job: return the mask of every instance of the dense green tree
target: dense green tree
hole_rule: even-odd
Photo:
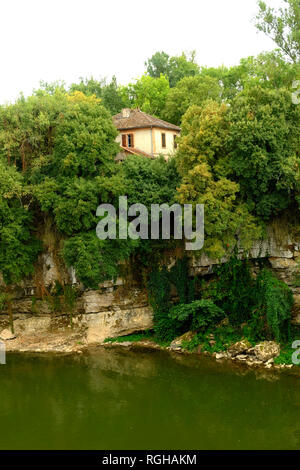
[[[139,107],[142,111],[155,116],[160,116],[165,106],[167,96],[169,92],[169,85],[168,78],[163,75],[157,78],[145,75],[144,75],[134,83],[131,83],[127,86],[122,88],[122,93],[123,103],[127,103],[127,107]]]
[[[221,99],[221,88],[217,79],[209,76],[202,75],[198,75],[193,77],[186,77],[179,81],[175,87],[170,90],[167,97],[165,107],[163,111],[163,116],[166,120],[180,126],[182,116],[192,104],[200,106],[208,99],[212,99],[217,101]]]
[[[24,172],[32,167],[33,164],[44,166],[48,157],[53,152],[54,136],[54,129],[60,117],[64,113],[67,103],[65,92],[58,88],[54,91],[49,93],[45,90],[38,90],[31,96],[26,99],[22,96],[17,100],[15,104],[0,107],[0,154],[10,163],[15,165],[17,169]]]
[[[285,5],[286,6],[277,10],[268,6],[264,1],[258,1],[259,10],[256,27],[271,38],[289,59],[295,62],[299,62],[300,56],[300,4],[299,0],[283,0]]]
[[[0,158],[0,272],[5,285],[5,297],[10,317],[10,325],[13,333],[13,322],[10,291],[13,284],[19,282],[26,276],[32,273],[34,264],[41,246],[32,233],[32,221],[33,215],[29,208],[29,204],[31,197],[29,190],[24,187],[22,175],[16,171],[15,167],[9,165]]]
[[[195,51],[191,51],[188,55],[184,52],[179,56],[175,56],[171,57],[164,52],[158,52],[153,55],[145,64],[147,68],[147,74],[154,78],[159,78],[161,74],[166,75],[169,79],[170,87],[174,87],[177,83],[185,77],[198,75],[199,71],[199,65],[195,61]]]
[[[75,83],[70,86],[70,92],[79,91],[83,93],[87,96],[95,95],[96,98],[100,99],[104,107],[109,110],[112,115],[119,113],[124,106],[120,89],[117,84],[116,76],[113,76],[111,82],[107,83],[105,79],[96,80],[92,77],[88,79],[81,78],[79,83]]]
[[[152,204],[162,204],[164,203],[171,204],[175,202],[176,190],[180,182],[180,177],[177,171],[174,158],[167,161],[163,156],[153,159],[133,155],[127,157],[121,165],[117,165],[110,178],[103,178],[100,183],[101,191],[107,201],[111,201],[117,206],[119,196],[127,196],[129,205],[137,203],[142,203],[150,210]]]
[[[115,76],[113,76],[111,82],[103,87],[102,96],[102,104],[109,110],[112,115],[114,115],[120,112],[124,106],[124,105],[118,84]]]
[[[198,75],[199,71],[199,65],[195,61],[195,51],[193,51],[188,55],[185,53],[183,53],[179,56],[174,56],[170,58],[170,64],[169,75],[170,87],[174,86],[181,80],[185,77]]]
[[[299,172],[299,150],[300,120],[299,107],[292,103],[290,92],[285,89],[271,90],[256,86],[244,91],[232,101],[228,118],[230,125],[230,135],[228,141],[230,149],[230,165],[240,186],[241,193],[249,208],[261,217],[267,219],[285,209],[292,202]]]
[[[0,109],[0,120],[3,125],[0,135],[0,154],[10,165],[15,164],[14,172],[21,177],[21,173],[16,172],[16,168],[23,172],[22,179],[30,186],[34,199],[30,207],[40,211],[55,222],[56,227],[63,237],[81,236],[95,229],[97,223],[96,210],[102,199],[101,184],[105,178],[109,179],[115,168],[114,158],[119,148],[115,141],[117,131],[108,112],[94,94],[87,96],[78,90],[68,95],[60,90],[50,94],[43,89],[27,99],[21,98],[17,103]],[[25,235],[34,214],[30,212],[27,223],[24,216],[22,220]],[[117,266],[101,266],[107,274]],[[4,251],[3,256],[9,256],[9,246]],[[110,258],[112,264],[117,260],[112,254]]]
[[[241,59],[240,64],[237,68],[241,74],[241,81],[242,89],[255,85],[259,85],[264,88],[277,89],[284,87],[291,88],[292,82],[299,77],[300,69],[300,64],[292,64],[286,61],[283,55],[279,50],[262,53],[255,57],[250,57],[243,59]]]
[[[30,180],[35,183],[34,192],[42,210],[52,214],[59,230],[63,233],[69,235],[82,230],[90,230],[96,223],[95,212],[101,198],[101,190],[98,180],[110,174],[114,166],[114,157],[118,150],[118,145],[114,142],[117,132],[108,113],[97,98],[93,95],[89,97],[80,92],[76,92],[66,97],[66,108],[57,125],[52,154],[47,157],[47,163],[42,165],[38,161],[32,170]]]
[[[154,160],[132,156],[127,158],[122,166],[122,173],[126,182],[125,193],[128,197],[129,204],[142,203],[150,209],[150,204],[164,204],[162,203],[172,204],[175,200],[176,189],[179,183],[180,179],[175,166],[175,162],[172,158],[168,163],[163,156]]]
[[[156,53],[152,55],[152,57],[145,62],[146,70],[148,75],[154,78],[158,78],[162,75],[164,75],[168,76],[169,74],[169,62],[170,56],[166,53],[162,51],[160,52],[156,52]]]
[[[83,93],[88,96],[94,95],[99,99],[103,98],[102,97],[102,93],[103,89],[106,84],[106,82],[103,78],[99,80],[97,80],[92,77],[88,78],[85,78],[81,77],[79,83],[74,83],[70,85],[70,92],[72,93],[76,91],[79,91]]]
[[[239,93],[247,87],[259,85],[265,88],[276,89],[283,87],[291,87],[293,80],[296,80],[300,75],[300,68],[299,64],[292,64],[286,61],[282,53],[276,50],[271,52],[267,52],[260,54],[256,57],[251,56],[246,58],[241,59],[239,65],[230,67],[221,66],[216,68],[212,67],[209,68],[205,67],[201,68],[200,76],[209,76],[217,80],[220,85],[222,99],[229,101],[235,97]]]
[[[228,111],[228,106],[224,103],[219,103],[212,101],[207,101],[204,106],[191,106],[184,116],[182,123],[182,131],[179,140],[179,149],[176,156],[176,162],[178,170],[181,176],[185,177],[192,168],[199,164],[204,163],[215,169],[219,162],[225,160],[227,155],[226,150],[226,143],[229,133],[229,124],[226,118]],[[224,172],[225,168],[220,171]]]
[[[111,201],[118,208],[118,196],[127,196],[129,206],[136,203],[141,203],[147,207],[149,216],[151,212],[151,204],[167,204],[171,205],[176,202],[176,189],[180,183],[180,178],[173,158],[167,162],[163,156],[153,159],[137,156],[128,156],[122,164],[116,166],[116,169],[110,178],[103,179],[101,190],[107,201]],[[163,256],[166,250],[175,248],[176,244],[172,238],[170,241],[162,240],[150,240],[136,241],[134,247],[132,254],[136,264],[135,275],[143,269],[146,271]],[[150,222],[149,218],[148,234],[151,234]]]
[[[209,102],[203,107],[191,106],[182,119],[182,132],[179,142],[179,150],[176,156],[177,167],[183,181],[178,189],[178,201],[183,204],[205,204],[205,238],[204,251],[210,255],[220,258],[231,248],[235,246],[238,238],[244,247],[250,247],[254,238],[260,235],[260,230],[245,204],[239,198],[239,185],[229,177],[228,158],[226,144],[230,130],[226,117],[229,110],[226,105],[213,102]]]

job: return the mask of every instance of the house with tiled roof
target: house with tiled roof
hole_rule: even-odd
[[[177,146],[176,138],[180,132],[180,127],[142,112],[139,108],[135,109],[124,108],[121,112],[113,117],[114,123],[119,132],[117,140],[121,147],[121,151],[117,158],[120,160],[124,159],[128,154],[134,154],[146,156],[150,158],[154,158],[162,154],[167,157],[173,154]]]

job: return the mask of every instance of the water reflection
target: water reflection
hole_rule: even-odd
[[[7,366],[0,367],[0,421],[6,432],[0,438],[0,449],[118,449],[165,449],[169,448],[220,449],[300,449],[300,433],[297,425],[300,421],[300,378],[288,375],[266,375],[268,381],[260,374],[241,368],[236,368],[207,359],[168,354],[157,351],[145,352],[99,349],[82,355],[64,357],[50,356],[8,355]]]

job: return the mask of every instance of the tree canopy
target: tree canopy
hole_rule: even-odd
[[[185,77],[198,75],[199,71],[199,66],[195,61],[195,50],[187,54],[183,52],[180,56],[174,56],[170,57],[167,53],[163,52],[157,52],[149,59],[144,63],[147,68],[147,74],[154,78],[159,78],[162,74],[169,78],[170,87],[174,87],[179,81]]]
[[[277,10],[268,6],[265,2],[260,0],[258,3],[259,7],[259,12],[257,16],[257,20],[256,27],[270,37],[290,60],[294,62],[299,62],[300,56],[300,5],[299,0],[283,0],[286,6]]]
[[[13,104],[0,106],[0,271],[7,286],[31,273],[42,245],[38,228],[43,221],[49,221],[59,240],[59,254],[67,265],[75,268],[78,277],[86,286],[97,287],[99,282],[117,276],[128,259],[139,260],[139,265],[148,266],[165,250],[176,245],[175,241],[99,240],[96,235],[96,208],[102,203],[118,204],[118,196],[127,195],[129,204],[142,203],[149,209],[152,204],[205,204],[205,240],[204,251],[212,256],[222,257],[238,243],[247,248],[257,238],[261,236],[264,226],[276,217],[292,212],[297,220],[299,215],[300,193],[299,156],[300,108],[291,102],[292,82],[299,77],[300,67],[297,54],[297,2],[287,1],[288,11],[282,16],[282,25],[273,11],[260,2],[260,27],[272,35],[281,24],[281,49],[242,59],[238,65],[230,67],[199,67],[193,53],[170,57],[166,52],[156,52],[146,63],[146,71],[141,77],[127,85],[118,85],[115,77],[108,83],[105,79],[83,78],[68,87],[63,82],[45,83],[29,97],[22,96]],[[124,107],[136,108],[182,127],[175,156],[167,161],[162,157],[154,160],[139,156],[128,157],[124,162],[116,164],[115,157],[121,147],[116,143],[117,131],[111,118]]]

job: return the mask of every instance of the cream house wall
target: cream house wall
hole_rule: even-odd
[[[173,130],[154,128],[153,131],[154,131],[155,151],[155,155],[163,154],[164,155],[171,155],[175,152],[174,145],[174,135],[179,135],[179,132]],[[164,149],[162,146],[162,134],[164,133],[166,137],[166,146]]]
[[[134,146],[135,148],[158,157],[158,154],[169,155],[174,153],[174,135],[179,135],[179,132],[177,131],[159,128],[147,128],[143,129],[136,129],[121,131],[116,140],[122,146],[122,134],[134,134]],[[164,133],[166,137],[166,148],[162,148],[162,133]]]
[[[134,136],[134,147],[150,154],[152,153],[151,138],[152,130],[150,129],[135,129],[131,130],[121,131],[117,138],[117,142],[121,144],[122,146],[122,135],[125,134],[133,134]]]

